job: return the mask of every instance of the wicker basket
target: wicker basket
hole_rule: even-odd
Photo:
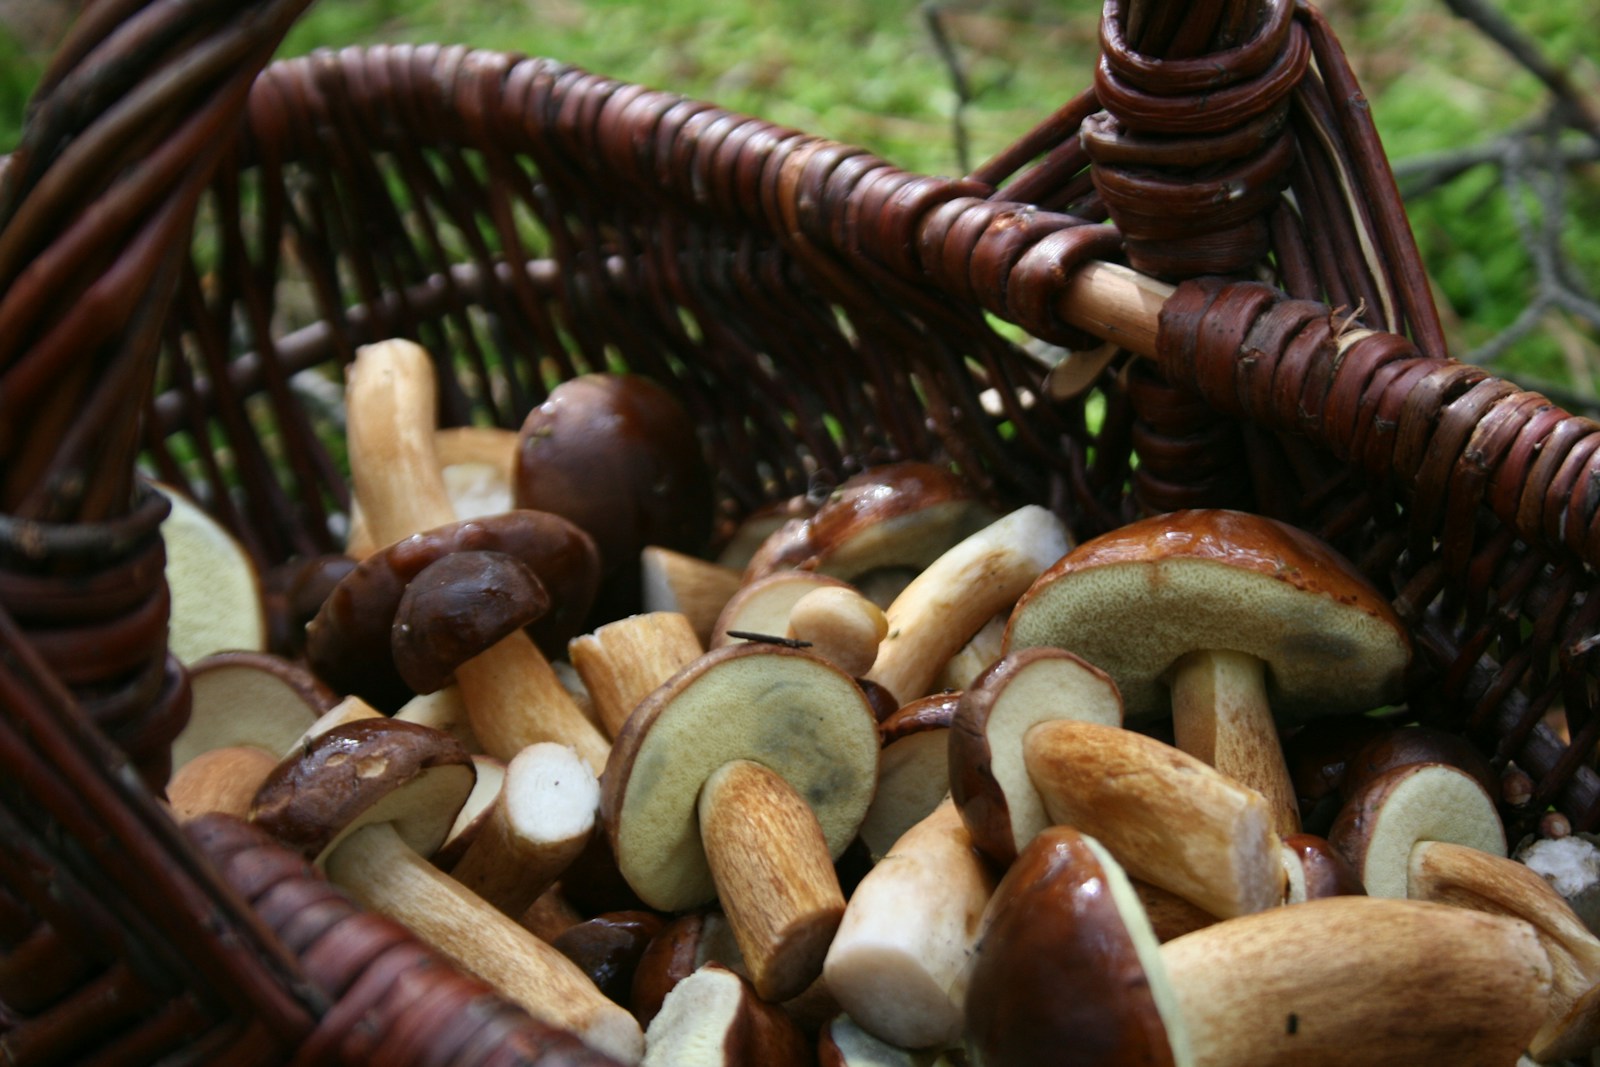
[[[604,1062],[489,996],[237,823],[175,828],[154,799],[187,707],[183,670],[166,653],[160,498],[140,488],[140,470],[184,489],[232,528],[262,566],[337,548],[347,502],[337,411],[324,394],[363,342],[414,337],[439,359],[442,423],[514,426],[559,380],[620,365],[667,382],[694,414],[715,467],[724,528],[765,502],[826,489],[868,464],[913,456],[950,464],[997,507],[1044,502],[1084,538],[1150,511],[1225,505],[1271,514],[1328,538],[1392,596],[1419,649],[1409,708],[1532,777],[1532,799],[1502,810],[1514,837],[1554,806],[1580,831],[1600,829],[1594,567],[1600,564],[1600,427],[1449,357],[1384,157],[1335,38],[1315,11],[1284,0],[1143,4],[1133,18],[1110,0],[1094,85],[966,179],[911,175],[862,150],[547,61],[450,47],[376,47],[266,64],[305,0],[172,3],[103,0],[88,9],[39,88],[24,139],[0,171],[0,830],[0,1043],[7,1063],[280,1062]],[[1069,348],[1072,375],[1050,374],[1045,346]],[[1108,315],[1107,287],[1132,301]]]

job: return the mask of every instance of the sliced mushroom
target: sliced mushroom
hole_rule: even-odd
[[[1070,649],[1110,673],[1122,692],[1130,722],[1171,713],[1178,746],[1265,795],[1280,835],[1300,830],[1297,799],[1286,768],[1272,709],[1302,718],[1375,708],[1398,699],[1411,655],[1408,634],[1383,596],[1331,548],[1293,527],[1239,511],[1183,511],[1135,522],[1080,546],[1045,573],[1019,601],[1009,623],[1007,650],[1050,644]]]
[[[903,835],[860,882],[850,899],[824,965],[824,979],[830,991],[853,1020],[876,1037],[902,1048],[944,1047],[958,1042],[963,1029],[964,973],[975,944],[978,922],[994,888],[995,877],[976,851],[953,803],[947,800]]]
[[[1025,590],[1071,547],[1062,520],[1043,507],[1027,504],[980,529],[940,555],[914,578],[887,609],[888,630],[868,679],[884,686],[903,703],[926,694],[946,662],[996,613],[1010,609]]]
[[[222,652],[197,659],[189,668],[191,707],[189,720],[172,745],[172,757],[175,771],[200,754],[216,749],[243,745],[269,752],[275,760],[290,750],[314,721],[336,704],[335,694],[302,667],[280,657],[260,652]]]
[[[1406,898],[1411,857],[1415,845],[1425,841],[1443,841],[1475,848],[1503,857],[1507,850],[1503,827],[1491,796],[1473,776],[1448,764],[1422,763],[1395,767],[1368,780],[1346,803],[1327,836],[1331,844],[1348,861],[1371,896]]]
[[[667,995],[658,1014],[651,1021],[646,1036],[645,1067],[741,1067],[755,1063],[772,1067],[809,1067],[813,1059],[803,1034],[783,1009],[760,998],[746,979],[726,968],[712,962],[678,983]]]
[[[784,570],[747,582],[728,599],[713,626],[709,647],[714,648],[751,639],[739,634],[781,637],[787,632],[790,613],[797,602],[811,592],[825,588],[848,588],[847,583],[839,579],[807,571]]]
[[[453,523],[454,511],[443,488],[433,442],[436,385],[431,357],[415,344],[393,341],[361,348],[347,371],[348,438],[353,481],[376,542],[388,544]],[[457,669],[457,680],[472,719],[474,731],[488,753],[508,760],[529,743],[548,740],[572,745],[595,770],[604,765],[610,746],[573,700],[540,651],[524,634],[513,633]],[[534,567],[558,606],[565,603],[539,566]]]
[[[877,789],[859,830],[859,838],[875,861],[886,855],[902,835],[934,811],[949,794],[948,755],[948,732],[961,694],[934,694],[908,703],[880,723],[879,732],[882,743]]]
[[[974,845],[1003,870],[1030,839],[1052,822],[1042,795],[1030,776],[1024,755],[1036,727],[1062,718],[1093,722],[1114,727],[1122,725],[1122,705],[1119,693],[1108,675],[1070,652],[1042,646],[1013,653],[996,662],[963,693],[952,721],[947,754],[949,790],[973,837]]]
[[[710,651],[652,693],[627,720],[602,779],[602,812],[618,867],[642,900],[659,911],[679,911],[721,898],[757,989],[767,999],[782,1000],[797,994],[816,977],[845,905],[832,862],[854,838],[873,792],[877,768],[876,722],[860,688],[837,668],[801,651],[760,644],[740,644]]]
[[[329,878],[367,908],[390,916],[539,1019],[575,1031],[588,1042],[630,1063],[638,1060],[643,1038],[633,1017],[603,996],[576,966],[424,859],[443,843],[473,783],[471,758],[448,735],[387,718],[347,723],[318,737],[300,759],[284,761],[259,791],[250,818],[278,840],[325,868]]]
[[[168,646],[172,654],[187,665],[211,654],[224,651],[264,651],[267,644],[267,622],[260,576],[249,554],[229,530],[181,492],[159,483],[151,483],[172,505],[160,528],[166,551],[165,576],[170,597]]]

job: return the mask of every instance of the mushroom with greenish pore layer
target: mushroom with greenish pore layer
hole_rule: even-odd
[[[1301,718],[1375,708],[1400,697],[1411,651],[1408,635],[1385,598],[1329,546],[1292,527],[1263,517],[1226,510],[1192,510],[1143,519],[1084,543],[1047,570],[1016,604],[1008,627],[1006,650],[1046,644],[1070,649],[1108,672],[1118,683],[1130,723],[1171,712],[1178,746],[1264,794],[1277,830],[1283,836],[1299,830],[1298,807],[1280,745],[1272,709]]]

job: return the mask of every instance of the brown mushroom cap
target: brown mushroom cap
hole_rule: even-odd
[[[256,795],[249,818],[280,842],[316,862],[324,857],[347,835],[363,825],[390,821],[401,838],[420,855],[429,856],[443,843],[474,784],[475,770],[470,755],[449,734],[391,719],[364,719],[337,726],[311,741],[301,758],[281,762]]]
[[[707,548],[714,516],[713,479],[700,449],[694,421],[675,397],[658,383],[638,375],[587,374],[561,383],[527,416],[519,432],[512,490],[518,507],[546,510],[565,517],[593,536],[598,547],[605,590],[600,622],[638,611],[641,549],[655,545],[695,555]]]
[[[896,567],[920,570],[958,542],[994,520],[998,515],[975,498],[970,488],[946,467],[911,461],[877,466],[845,480],[812,515],[784,523],[757,551],[746,569],[746,582],[785,569],[812,570],[850,580],[878,568]]]
[[[1114,859],[1092,839],[1069,827],[1050,827],[1031,840],[999,883],[986,911],[966,999],[968,1049],[975,1063],[987,1067],[1042,1064],[1181,1064],[1191,1062],[1176,996],[1167,984],[1159,946],[1132,886]]]
[[[580,529],[559,515],[523,510],[451,523],[408,537],[369,556],[339,582],[307,629],[306,657],[314,672],[338,692],[358,695],[381,710],[393,711],[413,695],[393,663],[391,630],[406,587],[425,567],[453,553],[464,551],[500,552],[522,561],[545,587],[551,608],[530,629],[530,636],[550,655],[563,655],[567,641],[578,633],[598,584],[598,557],[592,540]]]
[[[852,841],[874,791],[878,758],[875,719],[863,693],[850,677],[817,657],[779,646],[745,643],[714,650],[685,668],[639,705],[617,738],[602,779],[602,814],[620,871],[648,905],[666,911],[682,910],[710,901],[716,893],[701,842],[696,811],[702,784],[721,767],[738,759],[758,762],[784,778],[813,809],[831,854],[837,858]]]
[[[1024,742],[1029,729],[1040,723],[1067,718],[1118,726],[1122,725],[1122,706],[1117,687],[1107,674],[1066,650],[1047,646],[1016,651],[997,661],[963,693],[951,725],[947,758],[950,790],[978,849],[1003,868],[1015,858],[1019,849],[1052,821],[1024,763]]]
[[[878,725],[882,744],[878,786],[858,833],[872,858],[887,855],[899,837],[933,811],[949,793],[948,766],[948,732],[960,694],[946,693],[927,696],[903,706]]]
[[[1490,797],[1498,796],[1500,786],[1499,776],[1481,751],[1464,735],[1438,727],[1413,724],[1383,731],[1371,738],[1348,760],[1340,784],[1341,795],[1347,799],[1360,792],[1370,779],[1393,768],[1415,763],[1445,763],[1456,767],[1475,778]]]
[[[508,634],[537,620],[550,609],[550,596],[526,563],[502,552],[464,551],[448,554],[425,567],[408,583],[397,607],[391,629],[391,652],[396,669],[417,694],[433,693],[449,684],[457,667],[486,650]]]
[[[1353,567],[1325,545],[1293,527],[1257,516],[1224,510],[1181,511],[1135,522],[1079,546],[1044,573],[1018,602],[1007,628],[1007,650],[1052,644],[1072,650],[1109,673],[1119,685],[1129,719],[1165,715],[1171,708],[1162,675],[1185,653],[1223,648],[1253,655],[1266,663],[1267,692],[1276,710],[1300,718],[1380,706],[1399,697],[1410,654],[1409,638],[1386,600]]]

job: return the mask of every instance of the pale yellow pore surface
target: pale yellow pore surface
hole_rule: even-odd
[[[1007,650],[1043,645],[1064,647],[1111,674],[1119,686],[1129,719],[1166,715],[1171,707],[1163,673],[1185,653],[1200,648],[1245,652],[1265,660],[1267,693],[1277,711],[1303,716],[1379,706],[1391,698],[1405,668],[1409,651],[1390,625],[1366,610],[1354,610],[1332,597],[1306,594],[1291,583],[1203,559],[1171,559],[1108,564],[1063,575],[1032,590],[1012,616]]]
[[[264,650],[266,639],[266,626],[259,580],[254,564],[231,533],[202,509],[172,488],[155,485],[171,502],[172,510],[160,526],[166,549],[165,573],[171,595],[169,649],[184,664],[193,663],[210,654],[226,650]]]
[[[644,902],[666,911],[683,910],[710,901],[716,892],[701,842],[696,809],[701,786],[714,770],[737,758],[758,762],[785,778],[815,812],[831,855],[837,858],[854,837],[874,792],[878,762],[876,723],[859,685],[833,666],[805,654],[768,646],[738,643],[706,655],[639,707],[618,740],[604,777],[606,819],[621,873]]]
[[[1507,848],[1502,825],[1492,800],[1476,780],[1452,767],[1441,765],[1421,769],[1398,782],[1372,821],[1367,846],[1357,868],[1369,896],[1407,898],[1412,852],[1417,842],[1440,841],[1471,847],[1503,858]]]

